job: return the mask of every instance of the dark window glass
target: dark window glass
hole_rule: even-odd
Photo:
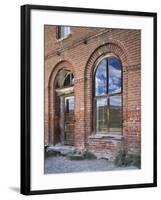
[[[106,132],[107,130],[107,99],[97,99],[96,102],[96,119],[97,131],[102,132]]]
[[[69,73],[65,79],[64,84],[64,86],[70,86],[71,84],[71,80],[70,75]]]
[[[66,99],[66,112],[68,113],[74,111],[74,98],[75,97]]]
[[[121,131],[122,123],[122,97],[120,96],[111,96],[110,99],[109,114],[109,127],[111,132],[114,132]]]
[[[74,77],[72,73],[71,73],[67,74],[67,75],[64,81],[64,87],[72,86],[74,83]]]

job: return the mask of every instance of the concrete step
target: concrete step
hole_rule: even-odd
[[[46,148],[46,152],[56,152],[61,154],[62,155],[67,155],[67,154],[76,152],[76,148],[74,146],[64,145],[58,144],[56,145],[51,145]]]

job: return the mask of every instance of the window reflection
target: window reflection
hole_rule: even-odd
[[[102,132],[107,131],[107,99],[97,99],[96,104],[96,111],[97,127],[97,131]]]
[[[67,37],[70,33],[70,26],[58,26],[58,39],[62,39]]]
[[[74,97],[70,98],[66,98],[66,111],[67,113],[75,111],[74,110]]]
[[[70,27],[69,26],[65,26],[63,27],[64,33],[63,37],[64,35],[64,37],[70,34]]]
[[[118,59],[114,57],[110,58],[108,60],[109,78],[109,93],[117,93],[121,92],[121,67],[120,63]]]
[[[106,59],[102,60],[98,66],[95,77],[95,94],[96,96],[103,95],[107,93],[107,72],[105,71],[107,71],[106,67],[107,69]]]
[[[110,131],[119,131],[121,130],[122,122],[122,100],[121,96],[114,96],[110,97],[109,115],[109,125]]]

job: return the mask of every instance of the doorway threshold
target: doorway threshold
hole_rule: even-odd
[[[76,147],[68,145],[58,144],[54,145],[51,145],[46,148],[46,152],[53,152],[60,153],[62,155],[67,155],[67,154],[76,152]]]

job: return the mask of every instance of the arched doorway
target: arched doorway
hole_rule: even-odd
[[[54,88],[56,96],[55,101],[55,110],[58,116],[57,121],[55,124],[55,130],[54,132],[57,143],[60,143],[64,145],[74,145],[74,77],[73,73],[69,70],[65,69],[61,69],[58,73],[55,80]]]

